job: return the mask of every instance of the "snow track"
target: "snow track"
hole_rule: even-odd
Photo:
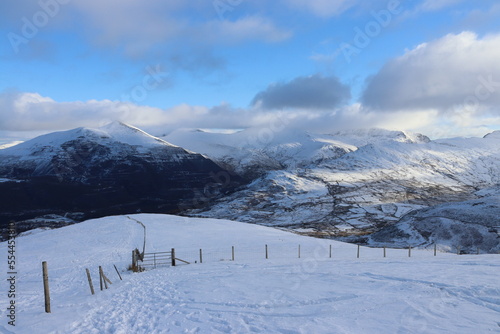
[[[500,296],[498,255],[462,256],[440,253],[435,258],[430,251],[413,249],[411,259],[405,250],[387,249],[387,258],[383,258],[380,249],[361,248],[361,259],[356,259],[356,246],[352,245],[300,236],[265,227],[227,221],[144,214],[131,216],[146,224],[148,243],[146,251],[162,251],[171,247],[195,251],[199,249],[229,249],[236,244],[236,261],[216,261],[216,256],[204,263],[161,268],[141,273],[126,272],[131,250],[142,245],[143,238],[142,227],[123,216],[109,217],[90,221],[56,230],[42,232],[18,238],[20,266],[19,273],[17,326],[14,330],[7,324],[3,313],[0,328],[1,333],[113,334],[138,333],[286,333],[480,333],[499,332]],[[52,314],[44,314],[40,267],[41,260],[48,260],[52,302]],[[96,270],[100,264],[113,283],[108,290],[99,291]],[[271,258],[266,260],[261,252],[253,256],[242,251],[268,243],[271,247]],[[303,249],[302,256],[279,257],[278,251],[295,248],[300,243]],[[90,295],[84,270],[87,266],[91,269],[97,294]],[[332,259],[324,255],[331,243],[334,250]],[[123,282],[117,278],[113,263],[122,271]],[[0,243],[0,252],[5,252],[6,243]],[[3,299],[0,305],[2,311],[6,309]],[[2,292],[6,287],[2,279]]]
[[[221,263],[160,269],[141,274],[129,275],[122,285],[105,292],[110,295],[102,300],[102,304],[87,314],[82,321],[78,321],[57,333],[270,333],[463,333],[496,331],[498,327],[494,320],[499,314],[499,289],[493,282],[469,285],[469,279],[476,276],[466,272],[464,279],[454,280],[435,271],[437,263],[432,263],[426,271],[422,262],[378,262],[374,263],[343,261],[333,263],[325,261],[316,264],[316,268],[299,279],[294,271],[300,265],[298,261],[288,264],[269,263],[259,264]],[[494,265],[487,274],[492,275],[500,268]],[[442,267],[445,261],[438,261]]]

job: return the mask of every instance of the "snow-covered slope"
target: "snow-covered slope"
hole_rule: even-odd
[[[500,188],[482,190],[477,193],[478,199],[460,202],[453,202],[413,211],[396,224],[385,228],[369,236],[366,241],[371,245],[393,245],[404,247],[410,244],[417,245],[428,245],[432,243],[437,243],[453,252],[459,251],[469,253],[474,253],[478,250],[493,253],[500,253]]]
[[[16,328],[8,325],[6,317],[8,298],[0,299],[0,333],[139,333],[357,333],[485,333],[498,331],[500,306],[498,279],[498,255],[468,255],[460,256],[439,252],[435,258],[431,250],[413,250],[411,259],[405,250],[388,249],[384,259],[382,249],[361,248],[359,260],[355,245],[301,236],[265,227],[228,221],[142,214],[131,216],[146,225],[146,251],[166,251],[175,246],[177,257],[193,262],[198,259],[199,249],[203,249],[203,263],[165,267],[134,274],[124,269],[130,264],[131,249],[142,247],[144,228],[125,216],[108,217],[48,231],[32,231],[16,239]],[[41,261],[48,261],[52,314],[44,313]],[[107,291],[99,291],[97,270],[100,265],[113,283]],[[93,297],[89,291],[85,268],[90,269],[96,291]],[[0,290],[8,291],[7,279],[1,278]],[[0,253],[7,254],[7,242],[0,244]],[[264,257],[264,244],[269,248],[269,260]],[[235,246],[235,262],[231,261],[231,246]],[[117,266],[123,278],[119,280],[113,265]],[[296,251],[301,244],[301,259]],[[332,259],[328,254],[332,244]]]
[[[253,182],[244,189],[221,200],[209,210],[193,213],[208,217],[235,219],[247,222],[295,228],[314,235],[341,237],[349,235],[362,236],[396,223],[411,211],[449,202],[459,202],[478,198],[477,191],[500,184],[500,141],[496,132],[481,138],[459,138],[431,141],[423,135],[377,129],[349,131],[319,135],[287,129],[280,131],[266,131],[250,129],[234,134],[214,134],[197,131],[180,130],[165,137],[168,141],[203,153],[239,172],[254,178]],[[482,211],[477,210],[477,220],[482,221]],[[361,237],[352,240],[363,242],[367,238]]]

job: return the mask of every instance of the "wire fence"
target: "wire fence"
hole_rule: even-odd
[[[324,259],[343,260],[361,259],[366,260],[417,258],[431,258],[439,254],[448,256],[453,254],[446,252],[440,252],[435,245],[424,248],[415,249],[411,247],[405,248],[375,248],[356,245],[343,246],[337,248],[332,244],[310,245],[298,245],[265,244],[251,247],[226,246],[228,247],[198,249],[192,248],[175,248],[174,255],[177,265],[200,263],[205,263],[227,261],[234,261],[242,263],[250,263],[260,261],[309,259],[320,260]],[[149,253],[145,253],[144,262],[140,266],[146,269],[150,269],[162,266],[170,266],[172,263],[172,251],[164,251],[166,252]],[[459,249],[456,254],[460,255]]]

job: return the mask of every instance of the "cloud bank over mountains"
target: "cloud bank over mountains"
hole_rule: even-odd
[[[352,99],[350,87],[340,81],[338,77],[319,74],[297,77],[289,81],[270,84],[266,89],[256,93],[248,108],[235,108],[225,103],[215,106],[198,106],[183,104],[163,109],[126,101],[99,100],[60,102],[34,92],[3,91],[0,95],[0,131],[23,131],[27,130],[50,131],[80,126],[96,126],[115,119],[127,122],[138,126],[171,129],[181,127],[239,128],[265,125],[278,119],[287,124],[313,131],[326,131],[344,128],[375,126],[424,132],[433,137],[440,137],[456,135],[483,135],[493,127],[500,127],[500,68],[497,63],[500,58],[500,33],[481,37],[471,32],[466,31],[458,34],[450,34],[408,50],[401,56],[389,60],[366,83],[366,87],[358,101]],[[254,18],[248,18],[242,25],[251,31]]]

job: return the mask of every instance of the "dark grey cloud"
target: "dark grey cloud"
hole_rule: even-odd
[[[349,100],[351,96],[350,87],[341,83],[337,77],[331,76],[326,77],[319,74],[305,77],[298,77],[288,82],[272,84],[265,90],[258,93],[254,98],[252,102],[252,106],[259,106],[265,109],[284,109],[288,108],[305,109],[330,109],[338,107]]]

